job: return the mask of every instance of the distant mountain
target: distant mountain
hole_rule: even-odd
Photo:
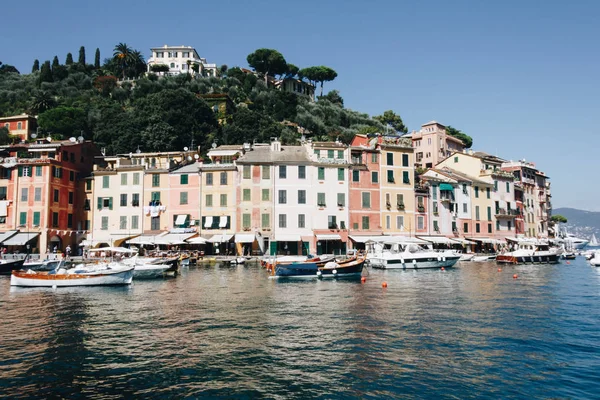
[[[593,233],[598,237],[600,237],[600,212],[595,212],[569,208],[557,208],[552,210],[553,215],[560,214],[567,218],[567,224],[563,224],[563,230],[566,225],[567,232],[575,235],[579,237],[589,239]]]

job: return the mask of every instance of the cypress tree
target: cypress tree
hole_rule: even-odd
[[[53,80],[52,72],[51,70],[50,61],[45,61],[41,68],[40,77],[40,82],[52,82]]]
[[[84,46],[81,46],[79,50],[79,59],[78,63],[83,66],[85,66],[86,63],[85,50]]]
[[[100,52],[99,48],[97,48],[95,54],[95,61],[94,65],[96,69],[100,68]]]
[[[59,62],[58,58],[59,57],[55,56],[52,62],[52,69],[56,69],[55,68],[60,65]]]
[[[38,59],[35,59],[33,65],[32,69],[32,73],[39,71],[40,68],[39,61]]]
[[[69,65],[73,64],[73,58],[71,53],[68,53],[66,57],[65,65]]]

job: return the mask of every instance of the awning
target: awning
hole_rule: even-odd
[[[196,236],[198,237],[194,237],[187,240],[185,241],[189,244],[204,244],[208,241],[206,239],[201,237],[202,236]]]
[[[237,233],[236,232],[234,241],[237,243],[253,243],[256,239],[256,235],[253,233]]]
[[[441,183],[440,186],[439,185],[441,191],[453,191],[454,189],[452,185],[447,183]]]
[[[21,246],[26,244],[30,241],[38,237],[40,233],[33,232],[31,233],[17,233],[17,234],[2,242],[3,247],[4,246]]]
[[[452,238],[451,240],[464,245],[470,245],[476,243],[476,242],[462,238]]]
[[[206,218],[205,216],[205,221],[204,228],[208,229],[209,228],[212,226],[213,217],[211,216],[207,216]]]
[[[10,230],[12,231],[8,231],[0,233],[0,243],[4,242],[3,241],[8,239],[13,236],[17,234],[19,232],[16,230]]]
[[[170,233],[156,237],[155,243],[158,244],[168,245],[185,244],[187,239],[193,237],[197,233],[193,232],[191,233]]]
[[[316,234],[317,241],[318,240],[342,240],[340,235],[338,234]]]
[[[229,150],[223,149],[221,150],[211,150],[209,151],[209,155],[210,157],[215,156],[233,156],[241,152],[241,149],[237,150]]]
[[[506,243],[504,241],[490,238],[468,238],[469,240],[474,241],[481,242],[487,244],[502,244]]]
[[[186,223],[188,216],[187,214],[180,214],[182,215],[177,215],[175,222],[175,225],[183,225]]]
[[[375,241],[382,240],[382,238],[387,238],[384,236],[349,236],[350,239],[356,243],[365,243],[369,241]]]
[[[219,228],[226,228],[228,220],[228,217],[226,216],[222,216],[220,217]]]
[[[302,237],[298,234],[291,234],[275,233],[274,240],[274,241],[289,242],[300,242]]]
[[[135,238],[134,238],[127,241],[128,244],[149,245],[151,245],[160,244],[156,241],[163,235],[141,235]]]
[[[211,243],[216,243],[229,242],[233,236],[232,234],[218,234],[213,236],[207,241]]]
[[[448,238],[443,236],[419,236],[420,239],[425,240],[432,243],[439,244],[448,244],[450,245],[455,244],[457,243]]]

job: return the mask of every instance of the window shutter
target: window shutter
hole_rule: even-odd
[[[113,208],[113,198],[111,197],[109,197],[109,210],[112,210]]]
[[[24,167],[20,166],[18,168],[18,176],[21,177],[23,176],[23,168]]]
[[[97,205],[99,210],[103,209],[102,208],[102,206],[103,198],[99,197],[98,196]]]

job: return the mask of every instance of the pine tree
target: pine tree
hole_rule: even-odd
[[[86,63],[85,50],[84,46],[81,46],[79,52],[79,59],[78,63],[83,66],[85,66]]]
[[[69,65],[73,64],[73,58],[71,53],[68,53],[66,57],[65,65]]]
[[[39,71],[40,67],[39,60],[35,59],[33,65],[32,69],[32,73]]]
[[[96,69],[100,68],[100,52],[99,48],[97,48],[95,54],[95,60],[94,65]]]
[[[53,80],[52,72],[51,70],[50,61],[45,61],[41,68],[40,77],[40,82],[52,82]]]
[[[60,65],[59,61],[57,56],[55,56],[52,62],[52,69],[54,69],[58,66]]]

